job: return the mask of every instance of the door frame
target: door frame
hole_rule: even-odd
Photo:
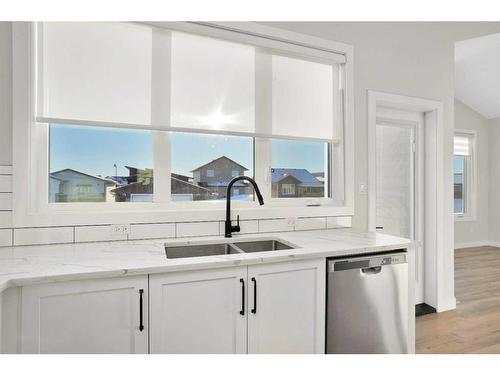
[[[448,215],[444,208],[443,199],[445,199],[444,178],[445,167],[444,160],[444,136],[443,103],[438,101],[368,90],[367,104],[368,110],[368,155],[375,155],[376,149],[375,135],[377,119],[377,107],[383,107],[424,113],[425,144],[424,171],[424,231],[425,235],[424,246],[424,302],[436,308],[438,312],[454,309],[457,305],[454,293],[450,296],[445,295],[448,277],[446,271],[454,273],[454,264],[446,264],[445,259],[446,244],[444,230],[446,223],[446,219],[452,220],[452,214]],[[375,194],[376,172],[376,161],[374,157],[368,157],[368,231],[375,231],[375,220],[376,198]],[[414,278],[414,267],[410,267],[410,277]],[[410,257],[414,258],[413,250]]]

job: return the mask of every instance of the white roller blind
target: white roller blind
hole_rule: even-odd
[[[248,43],[237,42],[158,28],[147,25],[114,22],[72,23],[49,23],[38,23],[38,91],[37,120],[43,123],[71,124],[213,133],[243,134],[253,136],[330,140],[335,139],[339,116],[339,61],[343,61],[343,55],[258,37],[248,37]]]
[[[334,108],[333,95],[334,85],[332,65],[276,55],[272,55],[272,135],[333,139],[334,123]]]
[[[171,126],[178,127],[196,129],[224,130],[238,132],[255,132],[255,47],[182,33],[172,32],[172,39],[171,108]]]
[[[455,135],[454,138],[454,155],[466,156],[470,156],[472,152],[472,146],[471,137],[467,135]]]
[[[39,83],[41,87],[40,103],[38,115],[43,117],[96,121],[131,123],[141,125],[148,125],[151,121],[152,28],[144,26],[126,23],[106,22],[101,23],[71,22],[51,22],[39,24],[38,29],[41,50],[39,56]]]

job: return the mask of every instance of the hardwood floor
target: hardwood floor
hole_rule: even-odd
[[[416,353],[495,353],[500,354],[500,248],[488,247],[460,249],[455,251],[455,289],[457,301],[457,309],[443,313],[426,315],[417,318],[416,327]]]

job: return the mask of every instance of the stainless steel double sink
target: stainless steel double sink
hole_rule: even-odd
[[[210,256],[219,255],[238,254],[273,251],[292,249],[297,247],[295,245],[280,239],[272,238],[265,238],[267,239],[251,240],[240,240],[229,242],[203,242],[191,243],[193,242],[165,244],[165,251],[167,259]]]

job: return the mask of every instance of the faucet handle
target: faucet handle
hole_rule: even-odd
[[[231,226],[231,232],[240,232],[239,217],[239,215],[237,215],[237,222],[235,226]]]

